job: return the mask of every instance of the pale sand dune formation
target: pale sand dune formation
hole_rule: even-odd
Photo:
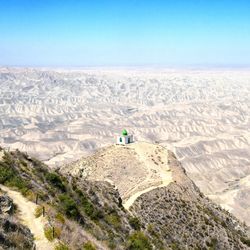
[[[13,148],[18,148],[40,158],[53,167],[80,158],[93,152],[99,148],[114,143],[114,135],[124,128],[135,135],[136,139],[142,141],[156,142],[174,151],[189,175],[204,193],[240,218],[250,224],[250,75],[250,71],[244,70],[221,71],[217,70],[196,71],[174,70],[100,70],[96,69],[74,70],[18,69],[0,68],[0,145]]]

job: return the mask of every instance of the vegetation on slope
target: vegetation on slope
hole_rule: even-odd
[[[132,212],[141,219],[143,223],[148,225],[148,229],[151,235],[154,234],[160,239],[163,246],[168,246],[174,249],[249,249],[248,240],[248,231],[245,225],[241,223],[231,214],[212,202],[203,195],[190,179],[186,176],[185,172],[173,154],[169,153],[169,163],[172,167],[173,178],[177,181],[172,183],[166,187],[151,191],[138,198],[137,202],[132,207]]]
[[[52,241],[56,238],[58,241],[57,250],[70,249],[127,249],[131,250],[164,249],[221,249],[225,246],[235,247],[235,249],[247,249],[249,242],[245,229],[235,218],[210,202],[193,186],[187,181],[172,184],[167,188],[162,188],[154,190],[141,196],[132,207],[133,216],[124,209],[118,192],[113,186],[106,182],[91,182],[69,176],[62,176],[59,172],[50,170],[45,164],[18,151],[13,152],[6,152],[0,162],[0,183],[19,190],[24,196],[40,205],[35,214],[37,217],[42,216],[44,211],[49,222],[44,229],[45,236]]]
[[[93,182],[78,183],[77,179],[71,178],[68,180],[57,172],[49,170],[47,166],[41,162],[17,150],[14,152],[5,152],[2,161],[0,161],[0,183],[18,190],[29,199],[40,204],[40,208],[36,212],[37,217],[42,216],[43,208],[48,219],[49,223],[44,230],[46,236],[49,240],[60,239],[60,244],[57,249],[62,249],[66,247],[70,249],[89,249],[91,243],[94,247],[95,243],[113,249],[143,249],[139,247],[133,248],[134,243],[132,243],[133,232],[140,232],[140,222],[138,218],[132,218],[122,207],[121,200],[118,193],[110,184],[101,182]],[[93,243],[90,242],[91,235]],[[150,239],[148,244],[150,245]]]

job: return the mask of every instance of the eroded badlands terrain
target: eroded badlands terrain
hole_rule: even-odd
[[[124,128],[135,135],[136,140],[153,142],[165,146],[174,151],[189,175],[205,194],[240,218],[250,224],[250,75],[250,71],[245,70],[239,71],[206,71],[142,70],[66,70],[26,69],[0,68],[0,145],[14,149],[18,148],[40,158],[52,167],[75,160],[93,152],[98,148],[109,145],[114,142],[114,135]]]

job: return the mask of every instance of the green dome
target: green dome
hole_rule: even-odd
[[[126,136],[127,134],[128,136],[127,130],[125,129],[122,130],[122,135]]]

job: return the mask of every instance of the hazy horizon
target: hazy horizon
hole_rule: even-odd
[[[61,65],[50,65],[52,66],[46,65],[0,65],[0,68],[18,68],[22,69],[24,68],[29,69],[52,70],[92,70],[90,69],[96,70],[94,69],[101,70],[188,70],[193,71],[214,70],[226,70],[224,71],[231,70],[249,70],[250,68],[250,64],[242,65],[233,65],[229,64],[217,65],[182,65],[154,65],[147,64],[143,65],[81,65],[77,66],[65,65],[67,66]]]

